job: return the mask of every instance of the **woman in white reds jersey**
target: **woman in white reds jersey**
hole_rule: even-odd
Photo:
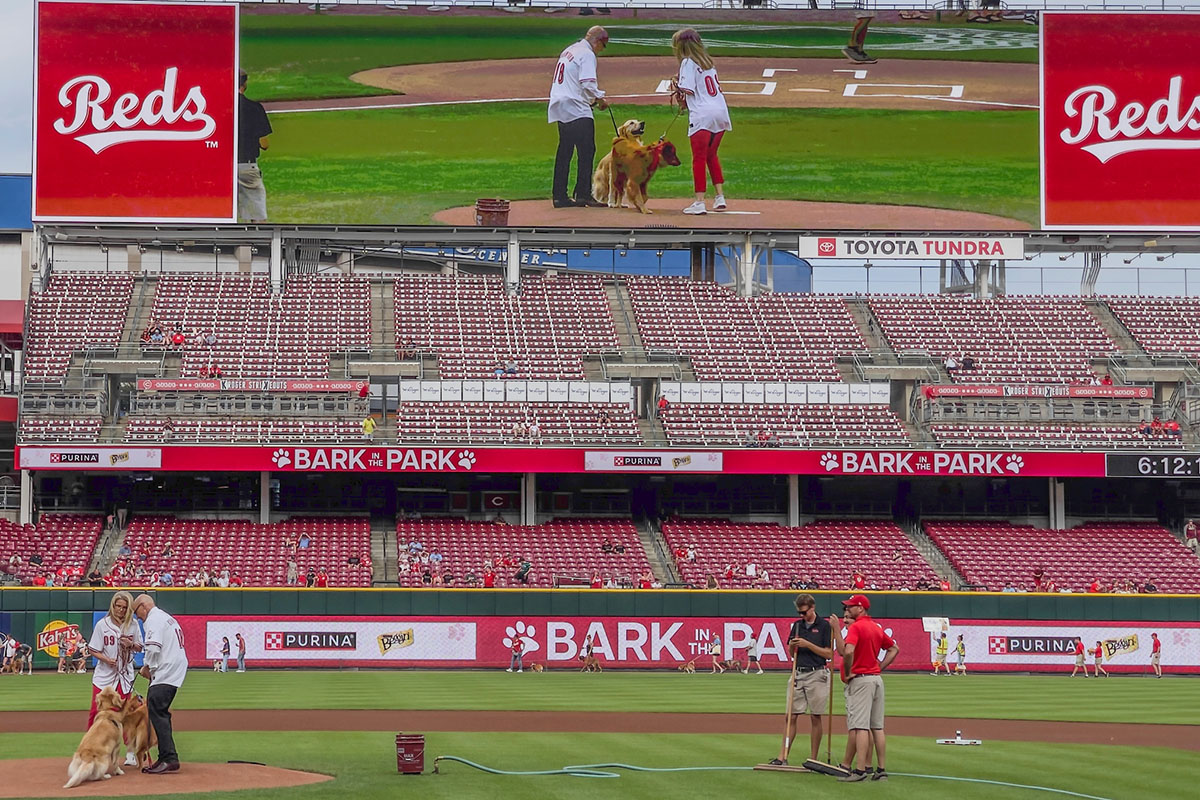
[[[105,688],[113,688],[124,700],[132,690],[135,673],[133,653],[142,649],[142,634],[132,614],[132,596],[127,591],[118,591],[111,598],[107,615],[96,623],[89,644],[92,655],[98,660],[93,675],[92,701],[88,722],[89,729],[97,713],[96,696]]]
[[[711,177],[715,194],[713,211],[723,211],[727,208],[723,190],[723,176],[717,152],[725,131],[731,130],[729,112],[712,60],[695,29],[688,28],[676,32],[672,38],[672,50],[679,63],[679,74],[674,83],[676,99],[687,108],[689,115],[689,139],[691,147],[695,201],[682,211],[686,214],[705,214],[706,170]]]

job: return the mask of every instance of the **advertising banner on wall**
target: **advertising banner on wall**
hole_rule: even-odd
[[[508,667],[513,639],[521,639],[526,667],[535,662],[551,668],[577,668],[581,648],[591,636],[595,655],[607,666],[633,668],[674,668],[695,660],[698,666],[709,666],[711,648],[719,636],[724,656],[744,662],[751,640],[757,641],[763,668],[784,668],[787,664],[785,646],[791,620],[766,618],[635,617],[564,617],[530,616],[462,618],[436,617],[313,617],[207,617],[183,615],[177,618],[184,630],[189,662],[195,667],[220,657],[222,638],[241,632],[246,639],[248,664],[267,666],[327,666]],[[924,655],[928,636],[918,620],[878,620],[901,644],[902,652],[896,668],[928,668]]]
[[[1164,230],[1200,228],[1200,184],[1193,180],[1180,180],[1180,175],[1194,175],[1200,167],[1200,63],[1190,55],[1200,34],[1200,15],[1179,13],[1046,13],[1042,15],[1041,72],[1042,221],[1046,229]]]
[[[967,259],[1018,260],[1024,259],[1024,240],[1020,238],[904,237],[873,237],[841,235],[824,237],[800,237],[798,254],[802,259],[831,258],[844,259],[867,258],[894,260]]]
[[[1087,665],[1093,664],[1093,651],[1099,641],[1102,653],[1102,664],[1106,670],[1118,672],[1150,672],[1153,633],[1161,640],[1161,665],[1174,671],[1200,672],[1200,625],[1179,623],[1111,622],[952,620],[948,634],[952,655],[959,633],[966,645],[968,671],[1071,671],[1075,665],[1075,639],[1079,636],[1087,652]],[[931,639],[929,653],[932,660],[936,643]]]
[[[238,18],[236,5],[128,2],[63,2],[39,0],[36,13],[36,33],[33,188],[35,221],[235,222]]]

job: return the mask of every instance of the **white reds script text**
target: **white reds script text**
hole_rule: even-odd
[[[1103,141],[1081,147],[1103,163],[1119,155],[1135,151],[1200,149],[1200,136],[1173,138],[1163,137],[1165,133],[1179,134],[1185,131],[1200,132],[1200,95],[1192,97],[1185,110],[1182,99],[1182,76],[1173,76],[1169,82],[1167,96],[1154,101],[1147,106],[1137,102],[1131,102],[1118,109],[1116,94],[1104,85],[1087,85],[1072,92],[1064,101],[1064,111],[1068,118],[1078,118],[1078,129],[1064,128],[1058,136],[1066,144],[1081,144],[1094,135]]]
[[[153,90],[143,99],[134,93],[120,94],[111,104],[107,104],[113,93],[109,83],[99,76],[87,75],[76,77],[65,83],[58,92],[58,102],[68,113],[54,122],[54,128],[59,134],[70,135],[98,154],[113,145],[143,141],[190,141],[206,139],[216,130],[216,122],[206,112],[206,101],[200,86],[194,86],[187,90],[182,102],[177,102],[178,67],[171,67],[166,70],[162,89]],[[91,132],[75,135],[89,124]]]

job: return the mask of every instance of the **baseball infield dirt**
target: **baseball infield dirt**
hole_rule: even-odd
[[[773,200],[730,200],[730,211],[686,216],[681,210],[693,200],[689,198],[652,198],[647,205],[655,213],[643,215],[635,209],[587,208],[554,208],[550,200],[513,201],[510,206],[508,225],[515,227],[610,228],[698,228],[724,230],[837,230],[846,228],[850,219],[856,228],[895,230],[954,230],[969,231],[1024,230],[1032,227],[1023,221],[982,213],[907,206]],[[434,214],[435,222],[456,226],[475,226],[475,211],[472,205],[443,210]]]
[[[564,712],[508,711],[366,710],[173,710],[175,728],[183,731],[272,730],[378,731],[571,732],[596,732],[778,734],[779,714]],[[952,737],[957,729],[969,738],[1066,743],[1140,745],[1200,751],[1199,726],[1182,725],[1121,724],[1011,720],[888,717],[887,730],[894,735],[939,738]],[[0,729],[11,732],[81,732],[86,722],[86,712],[0,712]],[[834,715],[835,732],[844,732],[844,717]],[[3,794],[5,772],[0,772],[0,797],[23,796]],[[57,760],[56,777],[66,768]]]
[[[70,760],[69,756],[60,758],[0,760],[0,798],[24,798],[136,796],[293,787],[332,780],[332,776],[250,764],[186,763],[179,772],[163,775],[147,775],[126,766],[126,774],[102,781],[88,782],[71,789],[61,788],[66,781],[66,770]]]

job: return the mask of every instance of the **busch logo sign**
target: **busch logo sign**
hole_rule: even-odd
[[[38,221],[234,222],[235,214],[237,67],[237,6],[139,3],[135,9],[126,3],[41,1],[37,6],[37,45],[34,116],[34,218]]]
[[[1041,113],[1043,228],[1140,230],[1193,229],[1200,226],[1200,184],[1179,178],[1200,168],[1200,69],[1190,54],[1200,34],[1200,16],[1186,14],[1046,13],[1042,25],[1042,86]]]

